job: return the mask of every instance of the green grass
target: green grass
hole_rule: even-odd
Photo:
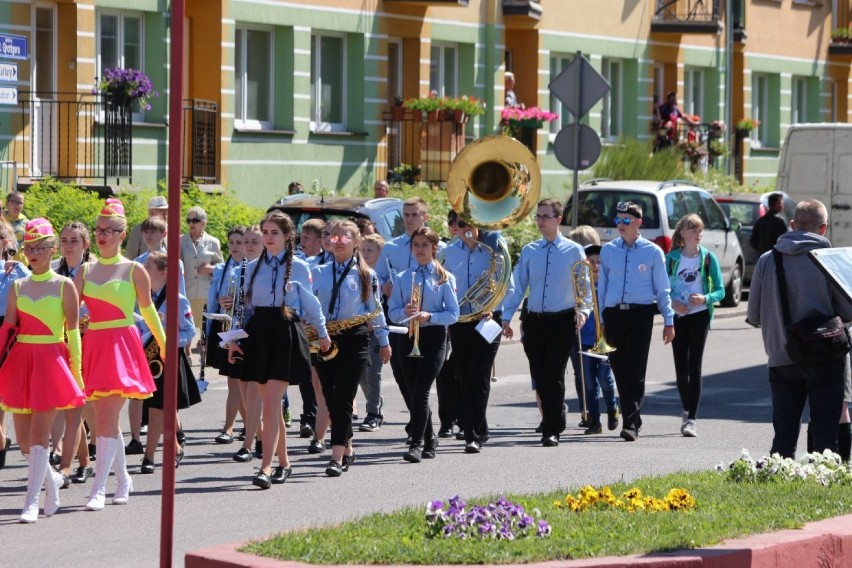
[[[740,484],[727,481],[715,471],[642,478],[628,485],[621,483],[610,486],[617,495],[632,487],[639,487],[645,494],[663,498],[672,487],[683,487],[697,499],[696,509],[692,512],[632,513],[621,511],[598,511],[575,513],[554,509],[552,501],[564,499],[566,492],[556,492],[507,496],[511,501],[523,504],[528,513],[536,507],[552,527],[552,536],[544,539],[529,538],[512,541],[464,541],[426,537],[425,508],[410,508],[389,514],[377,514],[336,526],[285,533],[268,540],[249,543],[242,551],[263,556],[320,564],[490,564],[526,562],[667,551],[708,546],[733,537],[801,526],[805,523],[852,512],[852,493],[847,486],[826,487],[806,482],[786,483]],[[486,503],[497,496],[473,499],[463,495],[469,506]],[[451,495],[435,495],[435,499],[447,500]]]

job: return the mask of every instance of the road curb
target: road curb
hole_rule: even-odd
[[[523,568],[626,568],[636,566],[660,568],[770,568],[782,566],[794,566],[798,568],[820,568],[826,566],[847,566],[852,555],[852,514],[807,524],[800,529],[784,530],[726,541],[715,546],[701,549],[593,559],[555,561],[539,563],[523,564]],[[247,542],[243,541],[192,551],[185,556],[185,568],[239,568],[248,567],[271,568],[316,568],[320,566],[290,561],[280,561],[238,552]],[[425,565],[416,568],[431,568]],[[389,565],[382,568],[395,568]],[[504,568],[512,565],[499,565]]]

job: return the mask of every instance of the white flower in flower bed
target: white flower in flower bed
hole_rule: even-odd
[[[852,484],[852,471],[849,464],[843,463],[839,455],[828,450],[821,453],[810,453],[797,460],[781,457],[778,453],[755,461],[746,449],[743,449],[740,458],[728,464],[722,462],[716,466],[717,471],[725,474],[730,481],[739,482],[767,482],[800,480],[805,481],[814,481],[823,485],[844,484]]]

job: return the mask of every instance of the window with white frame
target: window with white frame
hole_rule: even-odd
[[[769,106],[769,76],[764,74],[752,74],[752,118],[758,122],[758,126],[751,133],[751,143],[752,147],[769,146],[769,125],[768,123],[771,112]]]
[[[439,96],[448,96],[453,97],[458,96],[458,46],[451,44],[432,43],[430,54],[430,92],[434,92]]]
[[[311,59],[311,106],[310,127],[313,132],[334,132],[345,131],[346,115],[346,42],[344,36],[325,34],[312,34]]]
[[[104,70],[112,68],[135,69],[144,71],[143,50],[143,18],[139,12],[112,11],[99,11],[97,18],[97,40],[96,77],[102,77]],[[135,105],[133,116],[135,120],[141,120],[143,112]]]
[[[609,83],[611,88],[609,92],[603,97],[603,106],[601,118],[601,134],[603,138],[612,141],[618,139],[622,132],[623,96],[623,64],[621,60],[605,58],[602,61],[602,73]]]
[[[686,68],[684,72],[684,84],[683,113],[690,115],[704,116],[703,98],[704,76],[703,70],[698,68]]]
[[[803,77],[794,77],[792,81],[791,122],[795,124],[808,122],[808,79]]]
[[[554,134],[558,133],[561,129],[574,121],[574,117],[570,113],[565,105],[551,92],[550,95],[550,111],[559,114],[559,119],[550,122],[550,132]],[[574,55],[552,55],[550,59],[550,80],[551,82],[573,61]]]
[[[243,26],[238,26],[235,32],[235,123],[238,128],[253,129],[272,129],[273,44],[272,32],[268,29],[261,29]]]

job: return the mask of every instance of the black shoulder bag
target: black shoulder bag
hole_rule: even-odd
[[[814,316],[792,323],[782,255],[777,249],[773,248],[783,318],[787,331],[786,352],[793,363],[801,367],[810,367],[826,365],[844,357],[850,350],[850,339],[846,329],[839,317],[824,315]]]

